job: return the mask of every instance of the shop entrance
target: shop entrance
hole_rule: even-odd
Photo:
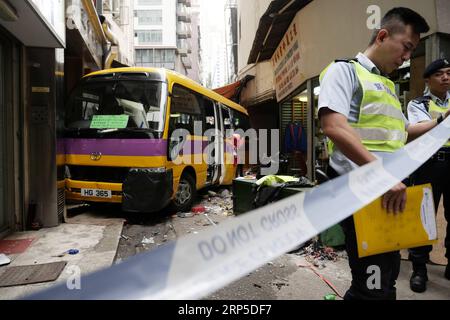
[[[327,171],[328,156],[326,148],[326,139],[321,129],[318,114],[318,98],[320,91],[320,85],[318,77],[308,80],[308,81],[296,90],[285,100],[280,104],[280,112],[281,144],[283,152],[286,156],[289,162],[286,174],[293,175],[301,175],[306,176],[313,181],[323,182],[326,177],[323,173]],[[318,172],[320,176],[317,176]]]

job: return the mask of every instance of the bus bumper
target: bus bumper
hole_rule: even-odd
[[[130,170],[127,177],[122,186],[123,193],[122,198],[122,210],[129,212],[140,212],[147,213],[159,211],[164,208],[170,203],[173,193],[173,170],[156,171],[149,169],[144,169],[136,168]]]

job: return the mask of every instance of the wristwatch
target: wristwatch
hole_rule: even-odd
[[[443,115],[441,113],[437,119],[437,124],[440,124],[444,119]]]

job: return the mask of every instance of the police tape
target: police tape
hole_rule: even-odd
[[[432,156],[450,137],[450,117],[437,127],[390,156],[368,164],[304,193],[300,193],[222,223],[199,234],[182,237],[155,250],[135,256],[121,263],[81,278],[81,290],[69,290],[65,283],[57,285],[49,289],[30,296],[25,299],[199,299],[250,273],[271,260],[297,247],[323,231],[345,219],[361,208],[370,203],[407,177]]]

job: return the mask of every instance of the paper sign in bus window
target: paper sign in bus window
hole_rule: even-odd
[[[90,127],[92,129],[122,129],[127,128],[128,121],[129,119],[129,115],[94,115]]]

